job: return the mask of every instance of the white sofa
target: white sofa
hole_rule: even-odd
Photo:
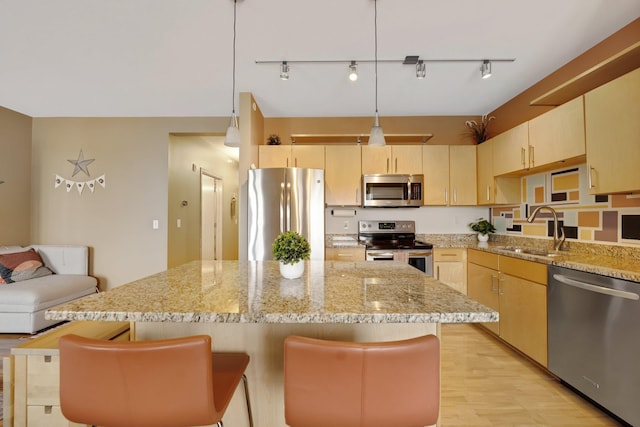
[[[0,284],[0,333],[34,333],[47,327],[60,323],[60,321],[45,319],[44,314],[47,309],[93,293],[97,293],[97,279],[88,275],[88,267],[89,251],[87,246],[32,245],[28,247],[12,246],[0,246],[0,253],[9,253],[27,250],[32,247],[38,252],[44,263],[54,274],[13,283]]]

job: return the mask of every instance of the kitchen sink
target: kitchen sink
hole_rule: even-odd
[[[497,249],[510,252],[537,256],[548,257],[555,257],[561,255],[560,253],[556,252],[550,252],[542,250],[538,250],[526,248],[518,247],[504,246],[500,246],[495,248]]]

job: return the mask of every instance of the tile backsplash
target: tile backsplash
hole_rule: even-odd
[[[640,195],[614,195],[596,196],[588,194],[588,183],[587,166],[583,165],[527,176],[521,178],[521,204],[515,205],[495,207],[491,209],[491,216],[498,233],[509,236],[540,237],[553,236],[553,217],[550,212],[540,211],[533,223],[527,223],[526,218],[537,206],[546,205],[553,207],[557,212],[560,225],[564,227],[568,243],[574,242],[589,243],[605,243],[611,245],[640,245]]]

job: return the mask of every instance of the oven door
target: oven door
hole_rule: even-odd
[[[429,276],[433,277],[433,253],[431,249],[425,250],[407,251],[406,256],[408,263],[414,267],[422,271]]]
[[[367,261],[394,261],[394,252],[389,250],[367,250],[365,253]]]

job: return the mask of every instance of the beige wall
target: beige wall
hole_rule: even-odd
[[[170,135],[169,154],[168,226],[168,267],[176,266],[192,260],[200,259],[201,228],[200,224],[201,216],[200,175],[202,169],[212,176],[223,180],[222,223],[218,229],[222,234],[222,259],[238,259],[238,222],[230,217],[230,206],[232,197],[239,198],[238,179],[238,162],[224,154],[216,144],[216,139],[220,145],[223,136],[187,135],[174,135]],[[181,222],[181,228],[176,227],[178,218]],[[187,205],[183,206],[181,201],[186,201]]]
[[[0,181],[5,181],[0,186],[0,198],[2,205],[0,212],[0,245],[26,245],[30,243],[30,201],[31,179],[31,138],[32,118],[7,109],[0,107]]]
[[[225,131],[228,119],[219,118],[33,118],[31,236],[32,243],[49,244],[84,244],[91,248],[91,273],[98,278],[103,290],[167,269],[168,163],[169,134],[174,133],[221,133]],[[59,175],[66,179],[81,181],[96,178],[103,174],[106,178],[106,188],[98,188],[92,193],[86,188],[81,195],[74,189],[67,193],[63,187],[54,188],[55,176]],[[73,166],[67,160],[77,158],[81,148],[86,159],[96,159],[88,166],[90,177],[81,172],[72,178]],[[153,219],[159,219],[159,230],[152,230]]]

